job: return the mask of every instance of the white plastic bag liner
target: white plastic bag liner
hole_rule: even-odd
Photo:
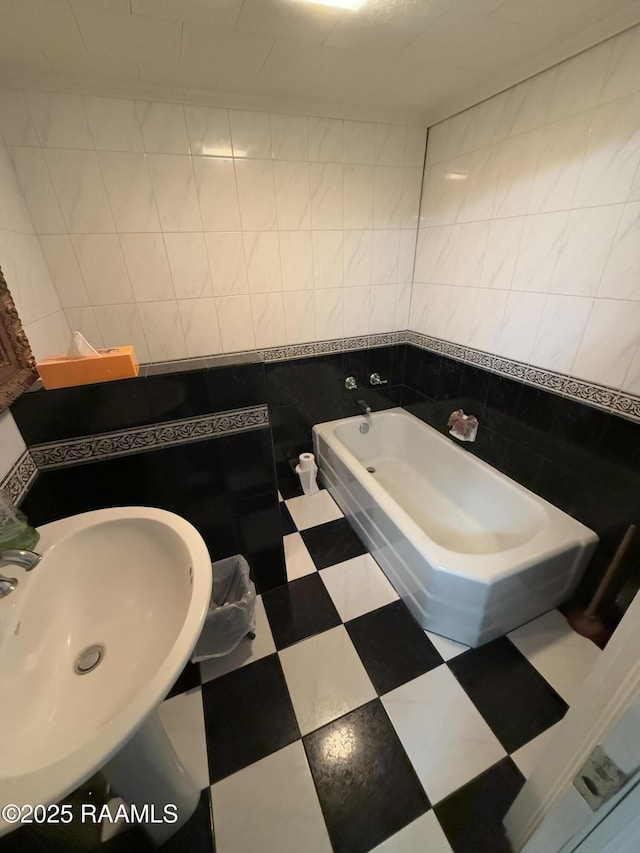
[[[247,635],[255,630],[256,589],[250,578],[250,568],[245,558],[240,554],[212,563],[213,585],[211,600],[205,623],[191,659],[193,663],[216,657],[220,657],[231,653]]]

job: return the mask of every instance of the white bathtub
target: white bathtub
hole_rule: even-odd
[[[363,415],[313,426],[315,452],[323,482],[423,628],[473,647],[502,635],[568,599],[575,588],[599,538],[593,531],[471,454],[401,408],[372,414],[370,431],[364,435],[358,430],[365,421]]]

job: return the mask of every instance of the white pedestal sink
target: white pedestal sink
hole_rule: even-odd
[[[18,588],[0,601],[0,804],[55,804],[102,767],[122,799],[138,807],[155,805],[154,818],[162,817],[167,803],[177,806],[177,821],[156,823],[150,820],[142,826],[158,845],[175,832],[194,812],[200,793],[176,757],[155,711],[186,664],[200,633],[211,595],[211,561],[204,541],[192,525],[173,513],[153,508],[127,507],[94,511],[42,526],[37,550],[44,556],[31,573],[15,566]],[[0,819],[0,836],[19,826]]]

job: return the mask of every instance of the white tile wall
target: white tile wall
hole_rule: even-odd
[[[34,232],[32,221],[15,176],[14,170],[5,145],[0,142],[0,186],[2,190],[2,204],[0,208],[0,263],[36,358],[65,350],[69,343],[70,330],[38,239]],[[24,450],[25,445],[10,413],[0,413],[0,480],[6,475]],[[35,130],[31,119],[26,122],[24,110],[18,109],[16,114],[24,116],[13,128],[14,137],[36,143]],[[25,101],[21,94],[19,99],[13,97],[1,102],[9,108],[2,115],[5,120],[15,113],[16,101],[19,107]],[[63,294],[74,293],[74,300],[82,301],[84,292],[79,292],[77,280],[71,275]],[[64,246],[56,250],[50,247],[51,263],[55,267],[63,263]]]
[[[397,125],[111,98],[0,90],[0,127],[6,146],[0,158],[0,184],[21,189],[22,200],[0,213],[0,257],[39,355],[63,346],[70,322],[103,346],[133,341],[142,360],[154,360],[411,328],[597,382],[636,391],[640,382],[640,248],[640,26],[431,128],[416,254],[415,243],[425,130]],[[157,38],[170,40],[170,28],[159,29]]]
[[[409,328],[605,385],[638,393],[640,378],[640,29],[636,27],[430,129]]]
[[[403,329],[407,322],[426,130],[422,128],[122,99],[0,90],[0,126],[27,206],[66,319],[104,347],[134,341],[141,360],[175,358]],[[106,39],[115,46],[120,38],[105,15]],[[169,39],[169,27],[156,35]]]
[[[0,186],[2,190],[2,203],[0,211],[0,264],[32,347],[34,355],[38,359],[67,349],[70,334],[59,296],[38,238],[35,234],[29,211],[23,199],[6,147],[0,143]],[[85,297],[70,269],[70,276],[65,293],[65,299],[72,292],[80,305]],[[63,261],[63,251],[52,253],[53,267],[59,266]]]

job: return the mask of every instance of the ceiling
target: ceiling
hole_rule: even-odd
[[[0,30],[4,36],[0,60],[0,85],[27,85],[121,93],[330,115],[411,121],[432,124],[639,22],[640,0],[369,0],[357,13],[291,0],[0,0]]]

